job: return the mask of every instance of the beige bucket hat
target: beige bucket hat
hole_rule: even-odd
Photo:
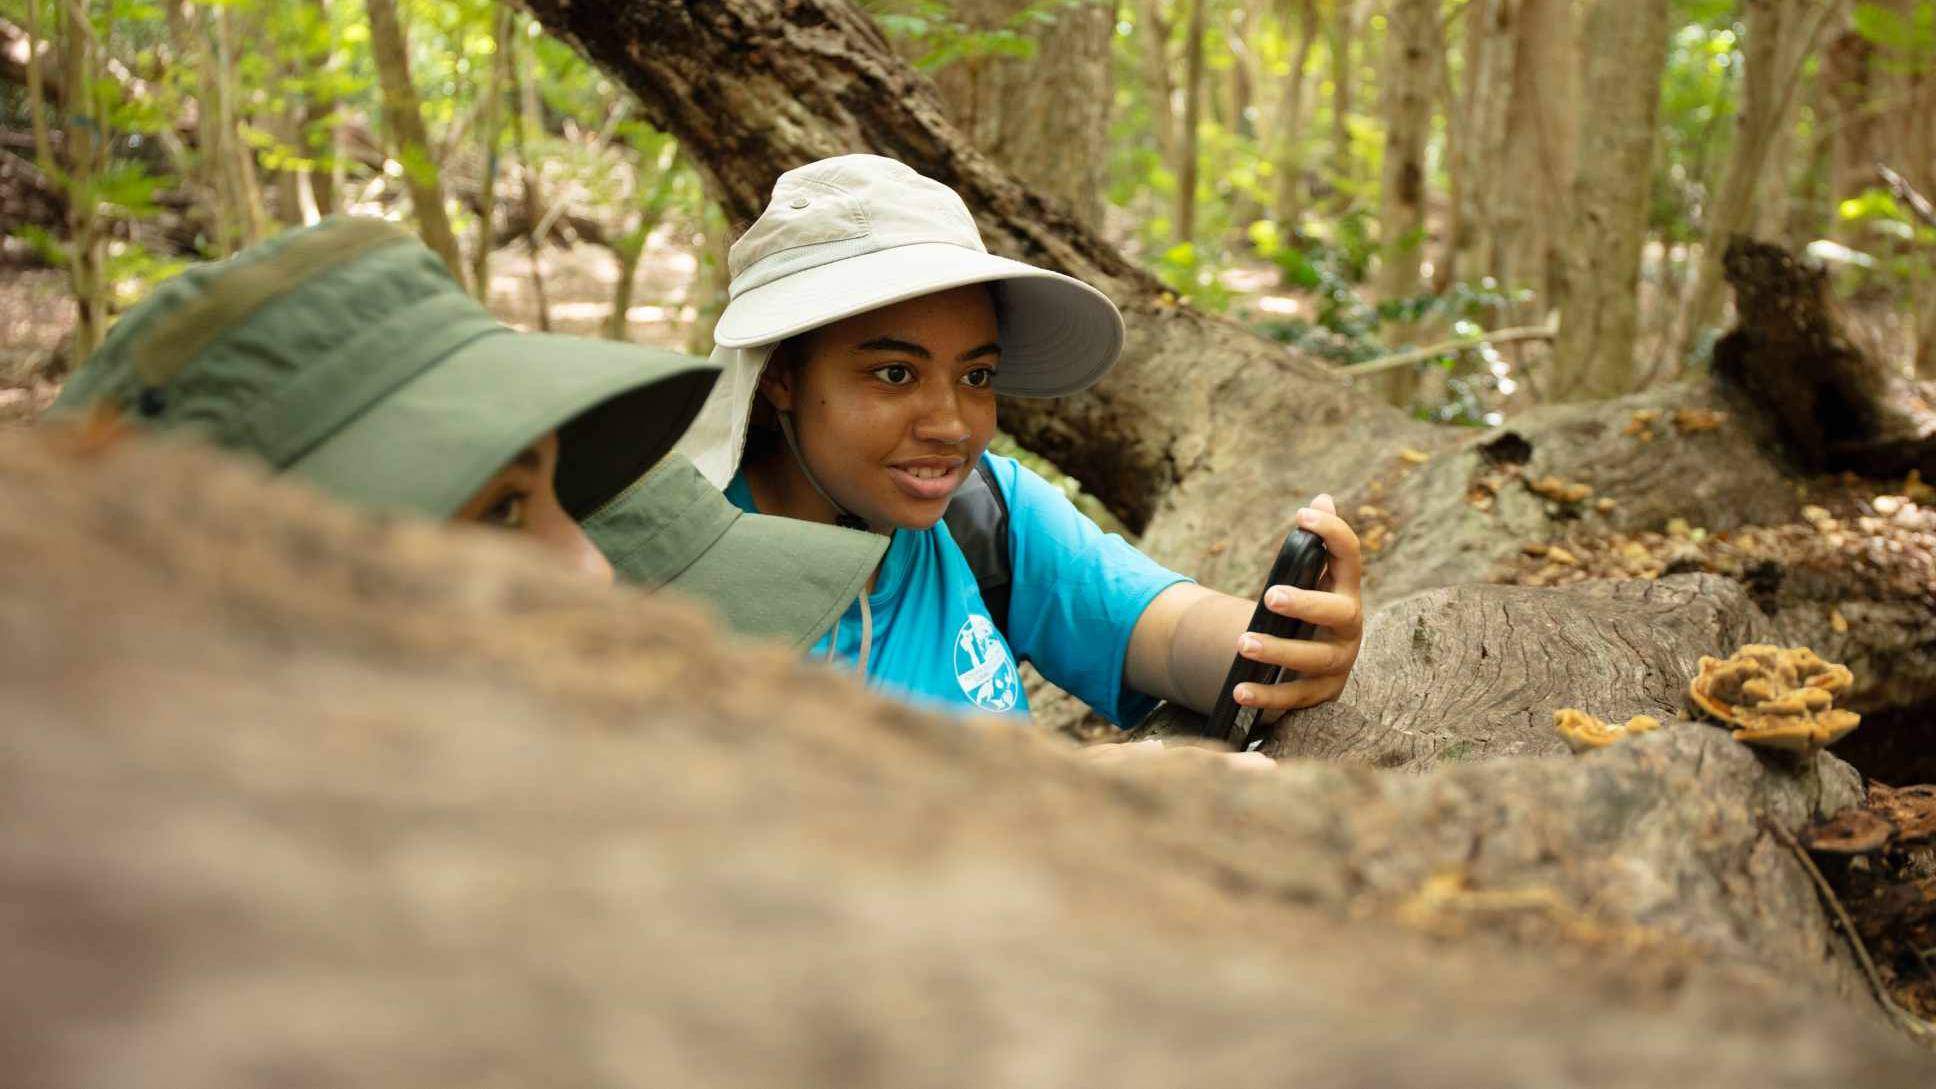
[[[1000,395],[1053,398],[1083,390],[1098,381],[1119,358],[1124,338],[1123,318],[1105,295],[1077,279],[988,253],[966,205],[952,189],[893,159],[872,155],[849,155],[821,160],[781,174],[763,214],[731,248],[729,302],[715,328],[712,362],[721,367],[721,378],[679,447],[709,479],[723,488],[737,470],[760,374],[776,344],[798,333],[902,301],[969,284],[999,283],[1002,363],[994,386]]]

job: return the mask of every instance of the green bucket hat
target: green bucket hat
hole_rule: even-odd
[[[516,332],[501,325],[461,289],[435,255],[403,227],[373,218],[337,218],[280,236],[223,261],[194,267],[167,282],[122,317],[57,398],[54,410],[72,412],[105,403],[152,427],[194,431],[225,447],[248,451],[353,503],[447,519],[509,460],[554,428],[562,439],[555,481],[560,500],[587,531],[628,581],[706,598],[742,633],[811,646],[853,602],[887,547],[886,538],[789,519],[743,515],[682,458],[670,458],[648,475],[697,413],[718,373],[711,363],[614,341]]]
[[[677,454],[668,456],[643,477],[583,521],[583,528],[623,579],[646,586],[670,588],[712,602],[732,628],[747,635],[784,641],[802,650],[817,641],[858,597],[889,545],[888,537],[788,518],[744,513],[703,477],[690,461]]]
[[[507,462],[550,430],[561,431],[556,489],[567,511],[579,518],[617,494],[666,453],[694,416],[717,376],[713,366],[689,357],[611,341],[517,332],[501,325],[455,281],[434,254],[402,226],[370,218],[333,218],[180,274],[125,314],[56,400],[56,411],[109,403],[151,427],[193,429],[226,448],[245,450],[354,503],[448,518]]]

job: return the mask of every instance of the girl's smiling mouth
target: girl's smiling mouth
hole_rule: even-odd
[[[927,458],[910,460],[888,465],[887,470],[899,490],[909,497],[921,501],[943,500],[952,495],[959,485],[965,460],[960,458]]]

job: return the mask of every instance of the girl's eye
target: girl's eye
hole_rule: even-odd
[[[524,527],[526,519],[527,496],[520,492],[513,492],[500,499],[478,517],[478,523],[508,529],[520,529]]]
[[[985,389],[991,387],[995,374],[995,369],[986,367],[981,367],[968,371],[961,380],[964,385],[976,389]]]
[[[914,369],[905,364],[895,363],[876,367],[872,374],[890,386],[899,386],[908,384],[914,379]]]

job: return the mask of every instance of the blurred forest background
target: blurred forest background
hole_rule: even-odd
[[[958,128],[1040,192],[1060,199],[1189,301],[1335,364],[1426,419],[1486,425],[1540,401],[1613,396],[1704,368],[1731,305],[1718,260],[1729,236],[1748,232],[1828,264],[1850,333],[1868,356],[1936,377],[1936,218],[1920,195],[1936,193],[1936,0],[868,0],[862,4],[894,47],[934,80]],[[646,124],[629,93],[515,8],[482,0],[0,0],[0,418],[31,415],[122,308],[178,269],[335,211],[404,217],[507,322],[703,350],[723,295],[728,224],[677,142]]]

